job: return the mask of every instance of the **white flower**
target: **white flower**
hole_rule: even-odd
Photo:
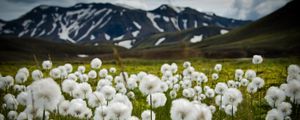
[[[68,63],[64,65],[65,69],[66,69],[67,73],[71,73],[73,70],[73,66],[70,64]]]
[[[288,75],[296,75],[300,73],[300,69],[298,65],[292,64],[290,66],[289,64],[288,71]]]
[[[256,77],[256,72],[253,70],[247,70],[245,74],[246,79],[252,80],[252,79]]]
[[[127,96],[132,99],[136,98],[135,97],[135,93],[131,91],[127,93]]]
[[[198,105],[200,104],[195,104],[195,114],[194,112],[195,119],[193,120],[211,120],[212,118],[212,113],[210,109],[210,108],[214,109],[216,108],[210,107],[205,106],[207,105],[202,104]]]
[[[102,93],[95,91],[97,92],[90,93],[88,96],[88,105],[93,108],[100,106],[102,106],[106,104],[106,101],[104,95]]]
[[[3,77],[0,77],[0,89],[3,89],[8,88],[14,85],[14,78],[11,76],[7,76]]]
[[[27,120],[28,118],[27,114],[24,112],[22,112],[18,115],[17,120]]]
[[[95,70],[91,70],[88,74],[88,77],[92,79],[98,78],[97,77],[97,72]]]
[[[229,88],[235,88],[236,86],[236,84],[234,80],[231,80],[227,81],[227,84]]]
[[[153,93],[155,94],[151,94],[152,98],[152,106],[155,108],[163,106],[166,104],[167,99],[165,95],[166,94],[160,93]],[[147,96],[147,101],[149,105],[151,104],[150,97],[150,95]]]
[[[100,91],[102,88],[103,87],[107,85],[110,86],[112,85],[112,82],[106,79],[102,79],[98,81],[97,86],[97,91]]]
[[[27,101],[29,96],[28,92],[22,92],[17,95],[17,99],[18,103],[25,106],[25,104],[26,106],[28,102]]]
[[[259,77],[255,77],[255,79],[254,77],[252,81],[253,83],[254,84],[259,88],[262,88],[263,87],[265,83],[263,79]]]
[[[171,66],[171,70],[174,74],[175,72],[176,74],[178,67],[176,63],[172,63]]]
[[[168,64],[163,64],[161,67],[161,73],[163,73],[163,74],[168,71],[171,71],[171,66]]]
[[[50,70],[52,67],[52,62],[48,60],[44,61],[43,61],[42,65],[43,69],[48,70]]]
[[[116,73],[116,68],[113,67],[109,69],[109,72],[112,73]]]
[[[300,82],[298,81],[292,80],[294,81],[289,81],[287,85],[288,86],[287,89],[286,93],[287,93],[286,95],[291,98],[292,101],[290,102],[297,103],[296,100],[297,99],[299,99],[300,97]]]
[[[68,75],[67,79],[74,80],[72,81],[77,81],[78,77],[74,74],[72,74],[72,73]]]
[[[220,77],[219,76],[217,73],[213,73],[212,75],[212,79],[215,80],[216,80]]]
[[[194,89],[190,88],[186,88],[188,89],[184,89],[182,92],[182,95],[185,97],[190,98],[194,97],[195,94]]]
[[[153,111],[149,110],[146,110],[142,112],[141,116],[142,120],[151,120],[151,112],[152,114],[152,120],[155,120],[155,113]]]
[[[85,66],[81,66],[83,65],[79,66],[78,65],[77,71],[80,73],[84,73],[86,69]]]
[[[195,113],[194,104],[193,104],[187,100],[185,99],[177,99],[173,101],[172,104],[170,114],[171,112],[171,119],[174,120],[190,120],[194,119],[195,115]]]
[[[22,72],[18,72],[15,77],[16,83],[22,84],[23,83],[27,81],[27,77],[26,73]]]
[[[15,111],[9,111],[7,115],[8,119],[11,120],[16,120],[18,116],[18,113]]]
[[[108,107],[106,106],[100,106],[96,108],[94,115],[94,120],[105,120],[107,118],[108,112]]]
[[[235,106],[237,106],[240,102],[241,104],[243,97],[242,99],[242,94],[238,89],[234,88],[228,88],[226,92],[224,94],[224,103],[229,104]]]
[[[254,55],[252,59],[252,63],[255,64],[261,64],[263,61],[263,59],[261,55]]]
[[[125,104],[129,109],[130,110],[134,109],[133,108],[131,101],[129,100],[127,96],[119,93],[117,94],[116,94],[110,102],[110,104],[113,103],[117,102]]]
[[[62,84],[62,91],[68,93],[72,95],[70,96],[74,96],[72,94],[74,93],[72,93],[75,89],[76,87],[77,89],[77,83],[75,81],[68,79],[67,79],[63,81]]]
[[[172,91],[171,90],[169,94],[172,99],[176,98],[177,94],[177,92],[173,90]]]
[[[82,74],[80,78],[80,81],[83,82],[88,82],[89,78],[90,77],[86,74]]]
[[[226,91],[228,88],[226,84],[221,82],[217,83],[217,84],[215,88],[215,92],[218,94],[223,95]]]
[[[58,107],[59,110],[59,114],[64,116],[68,115],[68,111],[71,106],[70,107],[70,102],[66,100],[65,100],[61,102]]]
[[[247,92],[252,94],[257,92],[258,87],[253,83],[252,82],[248,84],[247,88]]]
[[[200,86],[196,86],[195,85],[194,90],[197,95],[202,93],[202,88]]]
[[[55,79],[57,79],[61,77],[61,71],[57,68],[55,68],[50,71],[50,76]]]
[[[267,90],[265,98],[269,105],[274,108],[279,104],[284,101],[286,97],[284,91],[283,91],[277,87],[271,86],[273,87],[271,87]]]
[[[75,117],[79,118],[83,118],[84,112],[85,114],[86,109],[88,109],[86,105],[86,102],[84,100],[80,99],[73,99],[70,103],[68,113],[69,114]]]
[[[102,63],[102,61],[98,58],[94,58],[91,62],[91,68],[95,69],[99,69],[101,67]]]
[[[245,72],[241,69],[236,69],[235,72],[235,80],[241,80],[244,73]]]
[[[126,105],[122,103],[118,102],[113,102],[115,103],[111,103],[108,107],[108,116],[110,119],[117,120],[126,120],[130,118],[131,116],[131,112],[130,108]]]
[[[99,76],[102,77],[102,78],[107,76],[108,74],[108,73],[107,69],[101,69],[99,72]]]
[[[209,90],[205,91],[205,95],[209,98],[213,98],[215,95],[215,93],[213,89],[207,89]]]
[[[39,70],[34,70],[31,75],[33,80],[36,80],[34,81],[39,80],[43,78],[43,73]]]
[[[216,64],[214,68],[215,71],[220,72],[222,69],[222,64]]]
[[[17,110],[18,105],[18,101],[16,99],[14,95],[10,94],[6,94],[4,97],[4,101],[6,105],[7,108],[11,110]]]
[[[183,67],[186,68],[190,67],[191,65],[192,64],[188,61],[187,61],[183,63]]]
[[[50,78],[46,78],[38,81],[34,81],[30,86],[29,90],[32,92],[35,106],[42,109],[51,110],[55,109],[58,103],[59,103],[59,99],[61,95],[60,87],[59,86],[54,80]]]
[[[144,77],[143,78],[140,82],[139,88],[141,92],[145,95],[151,94],[157,92],[159,92],[160,88],[160,84],[161,82],[159,78],[157,76],[149,74],[150,75],[148,75]]]
[[[240,82],[242,86],[247,86],[249,82],[247,79],[243,78],[243,80],[242,78]]]
[[[234,116],[237,110],[237,107],[234,105],[227,105],[225,108],[225,113],[231,116]]]
[[[107,86],[102,87],[100,91],[104,96],[106,100],[111,100],[116,93],[116,91],[112,86],[106,85]]]
[[[290,103],[286,102],[280,102],[282,103],[278,104],[277,109],[282,112],[284,116],[289,116],[292,112],[292,105]]]
[[[281,111],[280,111],[276,109],[271,109],[273,110],[268,111],[266,118],[266,120],[283,120],[284,118],[284,117]]]
[[[77,85],[78,88],[76,89],[80,89],[84,95],[84,98],[87,98],[88,94],[92,92],[92,88],[91,88],[90,84],[89,84],[85,82],[81,83]]]

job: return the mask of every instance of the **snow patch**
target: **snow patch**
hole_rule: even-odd
[[[185,8],[179,7],[177,7],[169,5],[169,7],[170,7],[175,11],[178,13],[179,13],[185,10]]]
[[[202,23],[203,26],[208,26],[208,24],[206,23]]]
[[[132,41],[133,40],[126,40],[124,41],[123,41],[116,43],[116,45],[124,47],[128,49],[132,48],[132,43],[131,45]]]
[[[81,58],[85,58],[89,56],[85,54],[78,54],[77,56]]]
[[[94,40],[95,38],[94,34],[93,36],[92,34],[90,37],[90,40]]]
[[[196,21],[194,21],[194,28],[197,28],[198,26],[198,22]]]
[[[170,21],[169,17],[165,16],[163,16],[164,21],[169,22]]]
[[[155,46],[157,46],[161,44],[166,38],[164,37],[162,38],[161,38],[158,40],[157,41],[155,44]]]
[[[212,18],[208,16],[205,15],[203,16],[205,19],[212,20]]]
[[[105,32],[104,36],[106,40],[110,40],[111,37],[107,34]]]
[[[158,15],[152,14],[154,13],[147,12],[147,16],[150,20],[151,21],[153,26],[158,30],[161,32],[164,32],[164,30],[159,27],[157,23],[156,23],[154,19],[157,18],[161,17]]]
[[[222,29],[221,31],[220,29],[220,34],[225,34],[229,32],[228,30]]]
[[[143,27],[135,21],[133,21],[133,24],[139,29],[141,29]]]
[[[189,20],[186,19],[181,20],[183,21],[183,25],[184,29],[187,29],[187,21]]]
[[[201,42],[203,37],[203,35],[196,36],[196,34],[194,37],[190,39],[190,42],[193,43]]]
[[[115,41],[116,40],[120,40],[124,38],[124,35],[122,35],[120,36],[112,39]]]
[[[94,43],[94,46],[98,46],[99,44],[98,43]]]
[[[137,35],[141,32],[138,30],[133,32],[132,33],[133,37],[137,37]]]
[[[175,18],[171,18],[171,20],[174,26],[177,30],[180,30],[178,23],[178,20]]]

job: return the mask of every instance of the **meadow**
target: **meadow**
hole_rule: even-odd
[[[202,112],[208,109],[212,117],[208,115],[203,115],[203,119],[226,120],[234,119],[237,120],[243,120],[266,119],[269,111],[280,103],[273,106],[264,98],[268,89],[272,86],[280,87],[282,83],[287,83],[288,69],[289,65],[293,64],[300,65],[300,58],[264,58],[262,64],[252,64],[252,58],[228,59],[217,59],[193,58],[188,60],[155,60],[133,59],[124,59],[120,65],[117,61],[107,60],[102,60],[101,67],[96,69],[91,67],[90,61],[58,61],[52,60],[52,69],[68,63],[72,64],[72,73],[79,70],[81,75],[86,74],[87,76],[91,69],[96,71],[96,78],[86,78],[89,80],[82,80],[76,75],[79,79],[75,82],[81,83],[86,82],[92,87],[90,93],[101,91],[99,87],[99,80],[107,79],[106,76],[112,76],[111,85],[119,93],[123,94],[132,106],[132,109],[124,107],[124,110],[130,111],[130,116],[137,116],[125,119],[132,120],[137,118],[142,119],[151,119],[146,111],[144,114],[143,111],[152,109],[155,114],[155,120],[171,120],[172,117],[171,112],[176,100],[182,98],[188,101],[186,104],[200,104],[204,106]],[[75,98],[80,98],[89,110],[86,116],[77,116],[70,113],[60,113],[59,108],[60,102],[56,104],[57,106],[48,110],[44,104],[44,109],[40,115],[36,115],[34,119],[61,119],[65,120],[82,119],[94,119],[96,112],[101,111],[100,106],[107,106],[113,109],[113,100],[107,100],[107,103],[94,106],[89,104],[89,97],[85,96],[76,96],[61,90],[65,100],[70,101]],[[69,76],[55,78],[48,72],[52,71],[43,69],[42,61],[37,62],[31,61],[23,62],[5,62],[0,64],[0,71],[2,78],[10,74],[14,79],[20,68],[26,67],[29,71],[30,75],[27,76],[27,80],[17,84],[27,86],[39,80],[33,80],[31,72],[39,68],[43,74],[43,78],[52,77],[62,90],[63,88],[63,83]],[[167,84],[167,88],[158,92],[165,95],[166,100],[155,107],[151,104],[157,104],[159,103],[147,102],[147,96],[150,95],[151,102],[151,94],[154,94],[158,91],[152,92],[145,92],[140,86],[142,80],[136,80],[137,85],[129,89],[130,85],[126,84],[131,79],[136,78],[142,71],[149,75],[150,74],[157,76],[160,80]],[[235,106],[237,110],[234,109],[232,103],[231,116],[225,105],[221,109],[215,100],[219,94],[215,90],[218,83],[225,83],[229,88],[233,88],[241,92],[242,100]],[[14,82],[14,84],[6,88],[2,88],[0,95],[1,114],[7,119],[11,117],[19,118],[21,113],[26,112],[26,106],[30,103],[27,101],[25,105],[19,103],[16,108],[9,108],[7,104],[10,103],[5,99],[5,95],[9,93],[15,96],[15,100],[18,94],[28,90],[16,90],[14,86],[18,83]],[[261,88],[257,88],[257,92],[250,94],[247,90],[247,86],[251,81],[243,86],[241,80],[243,78],[247,79],[246,71],[251,69],[256,73],[255,77],[259,77],[264,80],[264,84]],[[165,81],[169,81],[163,69],[165,63],[170,64],[175,63],[177,66],[176,71],[172,72],[170,76],[177,77],[179,80],[171,84]],[[288,115],[284,114],[282,118],[287,119],[294,119],[298,117],[300,107],[294,103],[296,102],[289,99],[291,97],[284,97],[284,101],[292,104],[292,113]],[[204,73],[207,78],[207,82],[194,80],[192,79],[192,73],[184,73],[189,67],[193,67],[192,72]],[[186,89],[193,88],[195,93],[195,86],[201,87],[201,91],[190,96],[191,93],[185,92],[184,80],[189,79],[190,83]],[[221,64],[221,71],[215,70],[216,64]],[[237,68],[243,71],[242,75],[238,75]],[[176,96],[169,95],[171,91],[176,91]],[[175,83],[180,86],[178,90],[174,90]],[[121,79],[123,85],[118,86],[119,81],[115,79]],[[213,96],[206,92],[213,89]],[[231,85],[230,80],[234,81],[234,86]],[[115,68],[116,71],[110,71],[110,68]],[[115,108],[122,109],[122,105]],[[182,103],[183,110],[186,105]],[[127,72],[121,75],[121,71]],[[100,71],[106,69],[105,73]],[[82,67],[86,68],[82,72]],[[224,98],[226,94],[221,94]],[[183,117],[176,119],[184,119],[184,115]],[[197,97],[197,95],[201,96],[202,93],[202,97]],[[122,91],[124,87],[126,91]],[[214,73],[218,75],[213,76]],[[184,76],[191,76],[187,78]],[[9,111],[16,111],[14,113]]]

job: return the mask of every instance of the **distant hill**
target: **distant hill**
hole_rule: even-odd
[[[289,3],[271,14],[260,19],[252,23],[242,27],[235,29],[231,31],[227,34],[211,37],[193,45],[192,46],[193,49],[198,49],[206,56],[214,57],[230,56],[250,56],[254,54],[262,54],[268,56],[284,56],[295,55],[300,56],[300,18],[298,14],[300,2],[296,0]]]

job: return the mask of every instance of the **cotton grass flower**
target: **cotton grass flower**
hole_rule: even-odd
[[[4,97],[4,101],[6,105],[6,107],[10,110],[17,110],[18,106],[18,104],[19,104],[14,95],[10,94],[6,94]]]
[[[39,80],[43,78],[43,73],[39,70],[34,70],[31,75],[33,80],[35,80],[33,81]]]
[[[108,117],[109,119],[118,120],[126,120],[131,117],[131,112],[130,108],[126,105],[122,103],[118,102],[113,102],[115,103],[111,103],[108,107]]]
[[[192,103],[185,99],[177,99],[172,102],[171,111],[170,110],[171,118],[173,120],[190,120],[194,119],[195,116],[194,111],[195,113],[194,105]]]
[[[282,103],[278,104],[277,109],[282,112],[284,116],[289,116],[292,112],[292,105],[290,103],[286,102],[280,102]]]
[[[216,80],[220,77],[219,76],[217,73],[213,73],[212,75],[212,79],[215,80]]]
[[[86,69],[85,66],[81,66],[83,65],[79,66],[78,65],[77,71],[80,73],[84,73]]]
[[[22,105],[24,106],[28,104],[28,100],[27,102],[29,96],[28,92],[22,92],[18,94],[16,100],[17,98],[17,102]]]
[[[17,120],[27,120],[28,118],[27,114],[24,112],[22,112],[18,115]]]
[[[88,74],[88,77],[92,79],[98,78],[97,77],[97,72],[95,70],[91,70]]]
[[[202,105],[196,104],[195,107],[196,108],[195,111],[195,119],[193,120],[211,120],[212,118],[212,110],[211,112],[210,108],[214,109],[216,108],[205,106],[207,105],[200,104]]]
[[[142,112],[141,116],[142,120],[155,120],[155,113],[153,111],[149,110],[146,110]]]
[[[88,105],[93,108],[97,108],[96,107],[105,105],[107,103],[105,98],[103,94],[99,92],[95,91],[97,92],[90,93],[87,98],[88,98]]]
[[[91,63],[91,68],[94,69],[99,69],[101,67],[102,63],[102,61],[98,58],[94,58],[94,60],[93,58],[91,62],[90,65]]]
[[[277,87],[273,87],[273,86],[271,87],[267,90],[265,98],[269,105],[273,108],[275,108],[279,104],[284,101],[286,97],[284,91],[283,91]]]
[[[221,82],[220,82],[216,84],[215,91],[217,94],[223,95],[226,91],[228,88],[226,84]]]
[[[283,120],[284,118],[283,113],[282,115],[282,111],[281,113],[280,111],[276,109],[271,109],[273,110],[268,111],[267,115],[265,119],[268,120]]]
[[[159,78],[157,76],[149,74],[150,75],[148,75],[144,77],[143,78],[140,82],[139,87],[140,91],[145,95],[152,94],[156,92],[159,92],[160,88],[160,84],[161,82]]]
[[[70,105],[70,101],[65,100],[61,102],[58,107],[59,113],[60,115],[64,116],[68,115],[68,111],[71,106]]]
[[[220,72],[222,69],[222,64],[216,64],[214,68],[215,71]]]
[[[242,86],[246,86],[250,83],[249,82],[247,79],[243,78],[243,80],[242,78],[240,82]]]
[[[228,88],[226,92],[224,94],[224,102],[225,104],[229,104],[235,106],[239,105],[238,104],[242,102],[243,98],[242,99],[242,94],[238,89],[234,88]]]
[[[263,59],[261,55],[254,55],[252,59],[252,63],[255,64],[261,64],[263,61]]]
[[[15,77],[16,84],[17,83],[22,84],[27,81],[27,77],[29,77],[25,74],[27,73],[22,72],[18,72]]]
[[[227,105],[225,108],[225,112],[227,115],[234,116],[237,111],[237,107],[233,105]]]
[[[165,95],[166,94],[160,93],[156,93],[152,94],[152,106],[155,108],[163,106],[166,104],[167,99]],[[150,101],[151,103],[150,96],[149,94],[147,97],[147,101],[149,105],[151,104]]]
[[[253,70],[247,70],[245,74],[245,78],[251,80],[256,77],[256,72]]]
[[[18,113],[15,111],[9,111],[7,115],[8,119],[11,120],[16,120],[18,116]]]
[[[104,96],[107,101],[111,100],[116,93],[116,90],[111,86],[105,85],[107,86],[102,87],[100,91]]]
[[[61,77],[61,71],[57,68],[55,68],[51,70],[50,73],[49,73],[52,78],[57,79]]]
[[[38,108],[40,108],[46,110],[54,110],[58,103],[59,103],[59,99],[61,95],[60,87],[59,86],[54,80],[50,78],[46,78],[38,81],[34,81],[30,86],[30,88],[29,88],[32,93],[33,97],[35,103],[32,103]]]
[[[244,73],[245,72],[241,69],[236,69],[235,72],[235,79],[237,80],[241,80]]]
[[[74,81],[69,79],[67,79],[63,81],[62,84],[62,91],[68,93],[72,96],[73,96],[73,91],[77,88],[77,84],[79,84]]]
[[[259,77],[255,77],[255,79],[254,77],[252,81],[253,83],[254,84],[258,87],[256,88],[262,88],[263,87],[265,83],[263,79]]]
[[[52,62],[49,60],[45,60],[47,61],[43,61],[42,65],[43,69],[48,70],[50,70],[52,67]]]
[[[3,89],[7,89],[12,86],[14,85],[14,78],[13,77],[8,75],[9,76],[1,77],[0,78],[0,88]]]
[[[258,87],[253,83],[252,82],[248,84],[247,88],[247,92],[252,94],[257,92]]]
[[[107,76],[108,74],[108,73],[107,69],[101,69],[99,72],[99,77],[102,77],[103,78]]]
[[[64,65],[64,66],[66,70],[67,73],[71,73],[73,70],[73,66],[71,64],[67,63]]]
[[[298,81],[292,80],[294,81],[289,81],[287,85],[288,86],[286,91],[286,95],[291,98],[291,102],[293,102],[294,104],[298,103],[296,104],[300,104],[295,101],[298,99],[300,99],[300,82]]]

